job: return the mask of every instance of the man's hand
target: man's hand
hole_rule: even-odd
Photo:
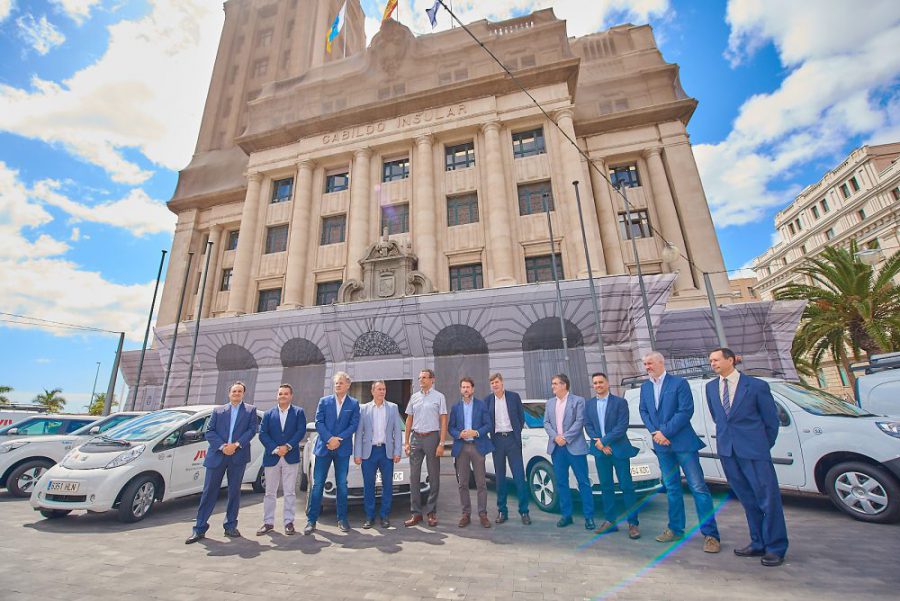
[[[399,456],[394,456],[393,459],[393,461],[395,464],[400,462],[401,457]]]
[[[229,456],[233,455],[236,451],[238,447],[236,443],[226,443],[222,449],[223,454]]]
[[[601,449],[604,454],[609,456],[610,455],[612,454],[612,450],[611,447],[607,446],[606,446]]]
[[[342,439],[336,436],[332,436],[326,445],[327,450],[336,450],[340,446]]]
[[[567,443],[566,439],[563,436],[559,435],[554,438],[554,442],[559,446],[565,446]]]
[[[464,430],[460,433],[460,437],[464,439],[469,438],[474,438],[478,437],[478,433],[477,430],[471,429],[465,429],[467,430]]]
[[[441,458],[444,454],[444,445],[443,441],[440,441],[437,447],[436,452],[436,456]]]
[[[279,457],[284,457],[289,451],[287,445],[279,445],[281,446],[277,447],[276,452],[277,453]]]
[[[354,457],[354,462],[356,465],[360,465],[362,461],[361,457]]]
[[[653,439],[657,444],[665,446],[669,446],[671,444],[669,440],[663,435],[661,431],[657,431],[653,433]]]
[[[603,442],[602,444],[601,439],[597,438],[595,441],[594,445],[598,450],[602,451],[604,447]]]
[[[410,443],[408,442],[407,441],[404,445],[403,450],[404,448],[404,452],[408,457],[410,454]]]

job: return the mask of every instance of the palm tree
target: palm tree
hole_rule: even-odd
[[[900,286],[894,282],[900,272],[900,252],[893,254],[878,272],[857,257],[858,247],[855,241],[851,241],[849,248],[828,247],[816,258],[810,258],[795,271],[810,278],[811,284],[788,284],[776,290],[773,297],[780,300],[808,300],[792,348],[792,353],[795,363],[802,362],[807,356],[809,365],[814,371],[829,353],[842,365],[853,386],[855,378],[850,368],[850,359],[859,360],[862,352],[868,355],[900,349]]]
[[[50,413],[57,413],[62,410],[66,403],[66,399],[60,395],[63,389],[57,388],[51,389],[53,390],[44,389],[44,392],[37,395],[33,402],[39,405],[46,407]]]
[[[10,399],[5,395],[8,393],[13,391],[13,388],[9,386],[0,385],[0,405],[5,405],[10,404]]]
[[[99,393],[94,396],[94,399],[91,403],[88,410],[89,415],[102,415],[106,398],[106,393]],[[118,401],[113,400],[111,404],[111,409],[118,406]]]

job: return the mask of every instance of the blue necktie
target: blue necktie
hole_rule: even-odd
[[[723,377],[723,381],[724,389],[722,399],[722,404],[727,417],[730,414],[731,406],[731,399],[728,384],[728,380]]]

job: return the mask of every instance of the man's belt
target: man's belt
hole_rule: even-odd
[[[421,432],[417,431],[413,431],[413,435],[414,434],[418,437],[424,437],[432,435],[437,434],[437,431]]]

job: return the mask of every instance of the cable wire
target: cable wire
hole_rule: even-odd
[[[29,322],[25,322],[6,319],[0,319],[0,322],[14,323],[18,323],[22,325],[28,325],[64,328],[79,330],[92,331],[106,333],[118,334],[121,332],[99,328],[45,319],[37,317],[4,312],[0,311],[0,315],[20,319],[29,320]]]

